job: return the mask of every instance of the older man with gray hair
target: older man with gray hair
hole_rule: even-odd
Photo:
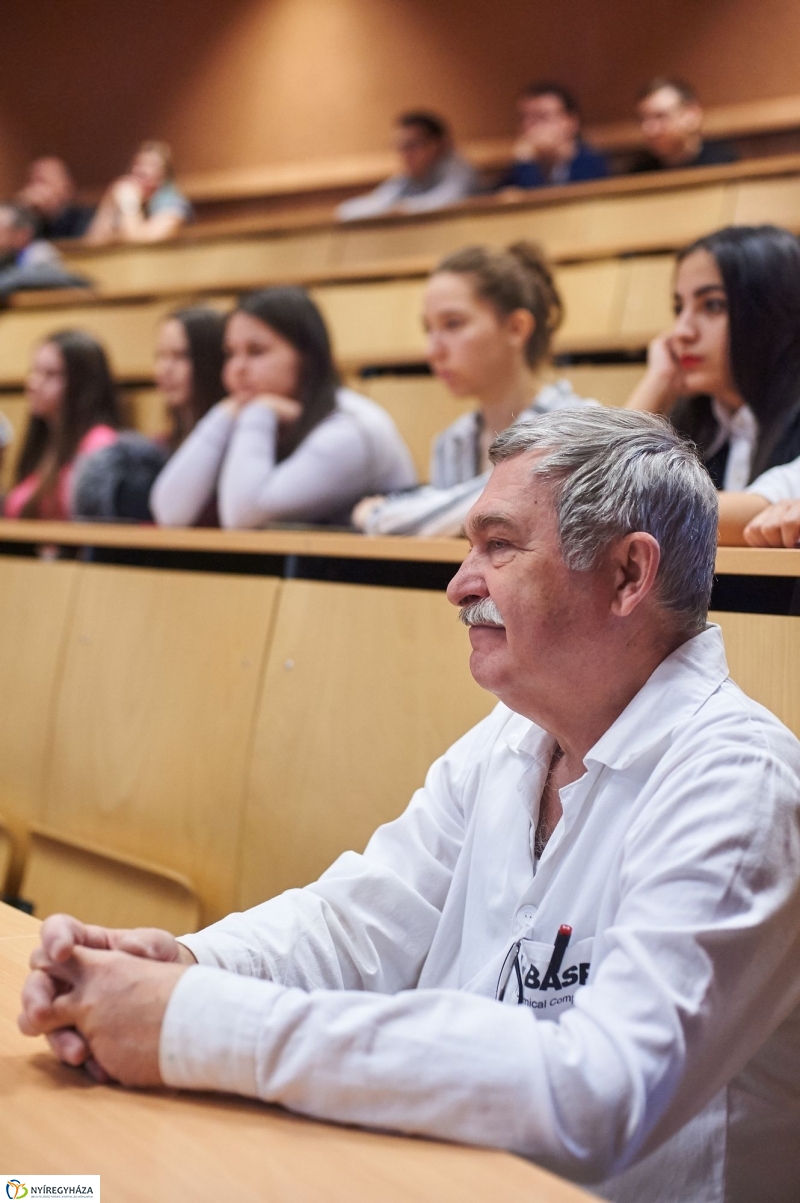
[[[466,523],[471,549],[447,592],[470,628],[473,676],[502,703],[439,760],[401,818],[377,831],[362,856],[348,851],[317,881],[178,941],[154,931],[110,932],[60,916],[46,922],[23,998],[22,1030],[48,1033],[58,1056],[128,1084],[226,1090],[254,1096],[318,1117],[512,1149],[621,1203],[796,1203],[800,1171],[800,745],[783,726],[730,682],[719,628],[705,624],[714,563],[717,510],[715,489],[691,449],[661,420],[637,412],[598,410],[557,412],[507,430],[493,445],[494,473]]]

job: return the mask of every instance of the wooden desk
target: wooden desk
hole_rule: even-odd
[[[16,1027],[19,994],[30,952],[37,940],[38,922],[0,904],[0,1094],[3,1114],[0,1147],[3,1173],[100,1173],[102,1198],[108,1203],[160,1203],[167,1200],[215,1201],[223,1197],[255,1203],[321,1203],[419,1203],[446,1200],[524,1199],[528,1203],[578,1203],[589,1198],[582,1191],[509,1154],[365,1132],[304,1120],[264,1105],[220,1096],[128,1091],[96,1085],[81,1073],[57,1064],[43,1041],[23,1037]]]

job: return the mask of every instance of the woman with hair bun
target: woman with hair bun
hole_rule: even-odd
[[[223,375],[227,397],[208,412],[174,454],[155,483],[150,498],[151,509],[159,525],[194,525],[216,496],[222,527],[257,528],[272,522],[346,523],[354,503],[368,491],[409,488],[417,482],[411,457],[389,415],[375,403],[340,385],[325,324],[316,306],[304,289],[275,287],[245,296],[227,319],[225,331],[226,360]]]
[[[510,425],[562,407],[586,404],[565,380],[545,384],[542,374],[550,359],[552,337],[563,319],[563,305],[548,265],[538,247],[521,241],[500,252],[479,246],[466,248],[444,258],[428,280],[423,306],[423,319],[427,337],[427,357],[434,374],[458,397],[478,399],[478,408],[458,419],[434,441],[429,485],[400,496],[365,498],[354,510],[353,524],[368,533],[438,535],[457,535],[468,511],[484,486],[490,467],[488,450],[495,437]]]

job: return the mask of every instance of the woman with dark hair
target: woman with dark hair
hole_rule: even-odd
[[[307,292],[297,288],[272,288],[245,296],[227,320],[225,335],[226,361],[223,378],[228,397],[209,411],[165,467],[151,493],[151,510],[161,525],[193,525],[216,494],[223,527],[255,528],[273,521],[347,522],[354,502],[368,491],[409,488],[416,480],[410,455],[387,413],[368,399],[340,386],[324,321]]]
[[[120,425],[120,410],[107,359],[102,346],[90,335],[77,331],[65,331],[52,335],[35,349],[26,385],[30,418],[26,435],[16,468],[16,484],[5,499],[4,514],[9,518],[67,519],[71,516],[71,483],[76,460],[114,442]]]
[[[679,255],[674,287],[675,322],[672,331],[654,340],[649,351],[647,372],[627,404],[631,407],[668,415],[675,426],[695,442],[718,489],[741,492],[765,471],[800,456],[800,241],[788,231],[772,226],[724,228],[692,244]]]
[[[223,381],[225,317],[214,310],[203,306],[176,310],[161,322],[157,336],[155,354],[155,381],[169,415],[169,427],[165,434],[154,441],[134,432],[123,433],[115,444],[85,458],[76,472],[73,493],[74,513],[82,519],[150,522],[149,495],[155,480],[167,461],[213,405],[225,396]],[[198,525],[215,527],[219,523],[213,502],[198,519]]]
[[[478,407],[460,417],[435,439],[431,463],[430,485],[396,497],[367,497],[356,507],[353,524],[369,533],[437,535],[457,535],[469,510],[485,485],[490,468],[488,449],[496,436],[510,425],[562,407],[585,404],[566,380],[545,383],[552,339],[563,318],[563,305],[550,269],[538,246],[521,241],[500,252],[479,246],[465,248],[444,258],[429,279],[423,305],[423,319],[428,341],[427,357],[432,370],[458,398],[477,399]]]

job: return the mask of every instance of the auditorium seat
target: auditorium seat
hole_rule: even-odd
[[[496,700],[478,687],[468,672],[468,636],[442,592],[291,580],[284,584],[257,715],[243,831],[243,852],[237,904],[244,908],[285,889],[309,883],[346,849],[361,850],[378,824],[399,816],[435,757],[492,709]]]
[[[201,913],[200,902],[190,882],[179,874],[80,842],[70,840],[41,828],[34,828],[31,832],[21,890],[22,899],[31,904],[36,918],[43,919],[54,913],[66,912],[85,922],[111,927],[161,927],[176,935],[199,929]]]
[[[253,713],[280,583],[275,578],[83,565],[80,570],[52,726],[50,763],[39,822],[60,839],[94,846],[183,875],[203,900],[205,922],[229,911],[235,894],[245,778]]]
[[[55,699],[60,682],[67,628],[74,603],[78,566],[71,563],[42,563],[28,559],[4,555],[0,560],[0,683],[3,701],[0,707],[0,815],[13,844],[12,882],[18,881],[29,825],[41,818],[42,789],[50,752],[50,727]]]
[[[800,738],[800,674],[796,671],[800,657],[800,618],[780,615],[716,612],[709,614],[709,620],[721,624],[731,677],[747,694],[770,710]]]

